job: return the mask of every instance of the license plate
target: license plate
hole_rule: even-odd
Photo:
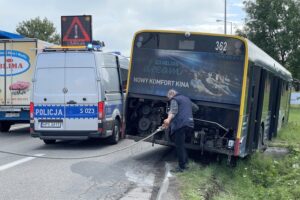
[[[60,122],[41,122],[41,127],[44,128],[61,128],[62,123]]]
[[[11,118],[14,117],[20,117],[20,113],[5,113],[5,117]]]

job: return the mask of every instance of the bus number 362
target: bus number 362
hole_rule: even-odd
[[[222,52],[226,51],[227,47],[227,42],[224,42],[216,41],[216,45],[215,50],[221,52]]]
[[[94,114],[95,112],[96,111],[92,108],[80,108],[80,114]]]

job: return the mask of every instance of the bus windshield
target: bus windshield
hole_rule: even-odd
[[[134,42],[129,88],[128,93],[164,96],[166,96],[167,91],[172,88],[194,100],[233,104],[239,104],[240,101],[243,73],[245,57],[245,49],[244,42],[238,39],[227,37],[191,34],[188,38],[185,33],[149,33],[145,32],[137,35]]]

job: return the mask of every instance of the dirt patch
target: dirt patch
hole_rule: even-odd
[[[219,195],[220,192],[224,192],[224,190],[221,184],[222,183],[219,183],[215,175],[213,175],[209,180],[206,186],[202,188],[199,188],[201,195],[205,200],[210,200],[214,198],[212,197]]]
[[[281,147],[271,147],[267,148],[264,152],[264,155],[276,157],[283,157],[289,154],[289,150],[287,148]]]

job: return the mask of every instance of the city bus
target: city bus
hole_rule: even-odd
[[[219,34],[188,32],[181,31],[143,30],[135,34],[132,45],[131,60],[129,71],[125,109],[125,130],[128,138],[138,139],[149,135],[162,124],[167,115],[169,104],[166,95],[169,89],[173,89],[190,98],[200,109],[193,115],[195,124],[194,133],[187,136],[185,142],[186,148],[228,155],[228,159],[246,156],[257,150],[265,149],[269,140],[276,136],[278,131],[288,120],[289,106],[292,78],[291,73],[249,40],[238,36]],[[156,135],[151,141],[163,145],[174,146],[174,139],[168,130]]]

